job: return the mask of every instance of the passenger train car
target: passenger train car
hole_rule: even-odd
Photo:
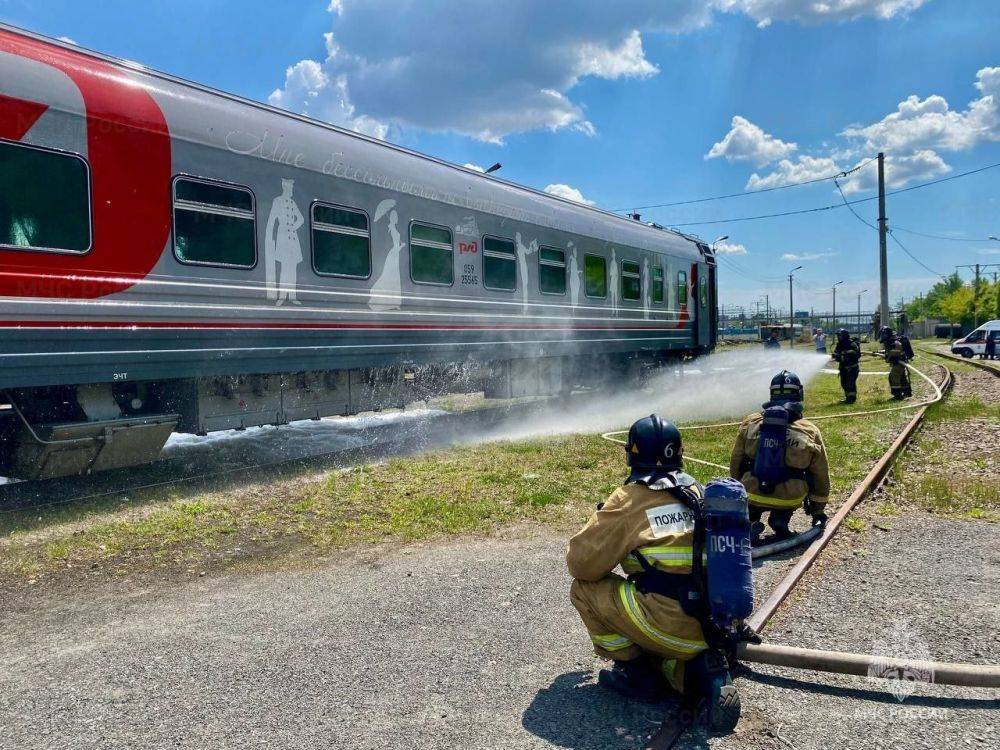
[[[708,247],[693,238],[577,204],[338,128],[8,27],[0,31],[0,474],[29,478],[64,476],[149,462],[173,431],[201,433],[349,413],[399,404],[420,389],[478,389],[503,397],[562,392],[629,374],[644,365],[707,351],[715,344],[715,261]]]

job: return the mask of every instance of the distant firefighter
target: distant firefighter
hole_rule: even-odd
[[[772,329],[769,337],[764,344],[766,348],[780,348],[781,345],[779,336],[780,336],[778,329]]]
[[[653,414],[631,425],[626,447],[630,473],[623,487],[617,489],[570,541],[567,556],[568,569],[573,578],[570,594],[598,655],[613,661],[613,669],[600,671],[598,684],[632,699],[659,701],[671,690],[680,692],[686,705],[706,708],[709,727],[716,732],[732,731],[740,715],[740,699],[729,673],[727,657],[737,640],[760,640],[742,624],[753,608],[749,528],[745,489],[728,479],[716,480],[704,487],[683,471],[681,434],[674,424]],[[628,575],[628,580],[612,572],[620,565]]]
[[[855,402],[857,397],[857,382],[860,370],[859,364],[861,356],[860,344],[857,339],[851,337],[847,329],[840,329],[837,333],[837,341],[833,356],[838,363],[840,383],[845,395],[845,402],[851,404]]]
[[[911,384],[908,370],[905,363],[908,359],[903,342],[897,339],[892,341],[886,348],[885,357],[890,366],[889,379],[890,390],[894,399],[899,400],[912,396]]]
[[[749,495],[750,516],[754,544],[760,544],[764,527],[761,520],[764,512],[769,512],[768,524],[774,533],[768,541],[779,541],[793,536],[789,524],[795,509],[801,505],[812,518],[814,525],[824,525],[826,521],[825,509],[830,491],[830,481],[827,455],[820,431],[813,423],[802,418],[804,389],[796,374],[783,369],[772,380],[770,386],[770,400],[763,405],[763,409],[746,417],[741,424],[731,456],[730,475],[744,485]]]

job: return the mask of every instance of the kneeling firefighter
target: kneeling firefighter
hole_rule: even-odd
[[[675,425],[652,414],[631,425],[626,447],[631,472],[623,487],[617,489],[570,541],[566,562],[573,580],[570,594],[599,656],[613,660],[614,668],[600,671],[598,683],[629,697],[645,700],[661,699],[668,688],[682,693],[684,706],[705,710],[711,731],[729,732],[737,725],[741,705],[729,669],[738,640],[760,640],[742,621],[752,613],[752,571],[746,491],[730,479],[715,480],[704,487],[683,471],[681,435]],[[612,572],[619,564],[629,577],[625,579]]]
[[[783,369],[772,380],[770,386],[770,400],[763,405],[763,410],[747,416],[741,424],[731,456],[730,475],[741,482],[748,492],[753,543],[759,545],[764,528],[761,520],[764,512],[769,511],[768,524],[775,534],[767,541],[779,541],[793,536],[789,524],[795,509],[801,505],[812,518],[814,525],[825,525],[827,518],[825,512],[830,490],[828,459],[820,431],[813,423],[802,418],[804,390],[799,378],[793,373]]]
[[[849,404],[855,403],[857,396],[857,383],[860,369],[859,364],[861,356],[860,344],[857,339],[852,338],[847,330],[842,328],[837,333],[837,341],[833,356],[838,363],[840,383],[845,395],[845,402]]]

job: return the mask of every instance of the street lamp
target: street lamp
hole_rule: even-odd
[[[715,252],[715,248],[718,243],[723,241],[729,239],[729,235],[724,235],[715,239],[711,244],[712,251]]]
[[[995,236],[989,236],[988,239],[992,241],[1000,242],[1000,238],[999,238]]]
[[[793,274],[797,271],[803,268],[801,265],[791,270],[788,274],[789,288],[789,303],[790,307],[789,312],[789,318],[790,326],[789,335],[790,347],[794,347],[794,314],[793,291]]]
[[[496,162],[484,171],[485,174],[490,174],[497,171],[502,168],[502,163]]]
[[[860,334],[863,330],[861,322],[861,299],[862,295],[870,291],[866,289],[859,292],[857,296],[857,332]]]
[[[844,283],[843,281],[838,281],[832,286],[833,302],[832,316],[833,320],[833,326],[835,329],[837,324],[836,315],[836,287]]]

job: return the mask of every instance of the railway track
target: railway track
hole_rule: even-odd
[[[1000,377],[1000,365],[993,365],[984,360],[978,360],[975,358],[967,358],[945,353],[931,349],[919,348],[918,351],[948,360],[952,360],[967,365],[989,372],[995,376]]]
[[[940,401],[950,389],[954,381],[954,374],[946,366],[938,364],[944,372],[944,378],[936,384],[913,367],[909,368],[933,384],[936,396],[921,403],[907,405],[899,408],[917,408],[917,412],[907,423],[891,445],[834,515],[818,538],[807,547],[800,558],[779,582],[750,618],[748,624],[758,632],[762,630],[813,564],[854,508],[878,487],[918,429],[931,405]],[[671,750],[697,722],[697,716],[678,708],[667,716],[661,726],[645,745],[643,750]],[[809,660],[814,668],[821,668],[816,658],[826,652],[814,652],[789,654],[791,650],[780,647],[743,644],[739,654],[741,660],[751,662],[801,665]],[[826,415],[823,419],[865,416],[870,411]],[[721,465],[695,459],[699,463],[721,468]],[[726,423],[722,425],[708,425],[701,428],[727,426],[740,423]],[[612,436],[617,433],[608,433],[604,437],[618,443]],[[988,679],[995,679],[995,675],[990,671]]]

